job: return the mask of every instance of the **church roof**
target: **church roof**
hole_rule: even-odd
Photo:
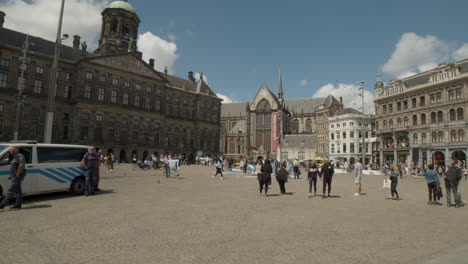
[[[10,47],[22,49],[23,47],[23,43],[26,39],[26,34],[9,29],[5,28],[0,28],[0,45],[10,46]],[[54,52],[55,42],[50,41],[42,38],[29,35],[29,42],[35,45],[30,45],[29,50],[30,53],[35,53],[45,55],[50,57],[54,57]],[[71,61],[75,62],[84,57],[92,56],[92,54],[75,49],[69,46],[61,45],[60,48],[60,59]]]
[[[361,114],[362,116],[362,112],[359,111],[355,109],[351,108],[345,108],[343,109],[338,111],[333,115],[336,116],[348,114]]]
[[[245,117],[248,103],[247,102],[243,102],[241,103],[226,103],[221,105],[221,117],[225,117],[232,116],[230,117],[236,116]]]
[[[312,113],[316,112],[316,107],[320,105],[325,104],[325,102],[327,98],[325,97],[323,98],[313,98],[293,99],[285,100],[285,104],[289,111],[296,113],[302,113],[300,112],[308,113]]]
[[[240,132],[238,131],[245,132],[246,132],[247,128],[246,126],[246,122],[245,120],[241,120],[236,123],[236,125],[228,132],[231,134],[237,134]]]
[[[109,4],[105,9],[122,9],[132,13],[137,14],[137,13],[134,7],[129,3],[125,0],[126,1],[117,0],[119,1],[114,1]]]

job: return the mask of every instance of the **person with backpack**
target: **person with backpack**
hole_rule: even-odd
[[[429,199],[428,204],[431,205],[436,203],[436,196],[437,188],[440,184],[439,176],[438,175],[437,171],[434,170],[434,166],[435,165],[431,164],[427,167],[430,168],[426,171],[425,176],[427,183],[429,194]]]
[[[455,208],[459,208],[461,204],[459,192],[458,194],[458,185],[462,177],[463,173],[460,168],[456,165],[457,161],[454,159],[451,160],[451,165],[448,169],[445,176],[445,183],[447,198],[447,207],[451,207],[452,206],[451,201],[451,193],[453,193],[455,202]]]
[[[24,179],[26,172],[25,166],[26,162],[25,158],[23,154],[19,153],[19,148],[14,146],[9,149],[11,157],[10,166],[10,175],[7,180],[11,180],[11,184],[6,195],[0,204],[0,209],[3,209],[13,196],[16,196],[16,200],[15,204],[11,209],[22,209],[22,188],[21,184]]]
[[[309,199],[311,196],[312,186],[314,189],[314,196],[316,196],[316,192],[317,188],[316,183],[317,185],[317,176],[318,176],[320,172],[319,168],[316,164],[315,161],[312,160],[309,165],[308,168],[308,173],[309,191],[308,195]]]
[[[395,165],[396,166],[392,166],[388,173],[390,177],[391,185],[391,192],[392,200],[399,200],[399,195],[397,191],[398,179],[398,174],[399,170],[397,166]],[[396,199],[395,197],[396,195]]]
[[[299,165],[300,167],[300,162],[296,159],[294,159],[293,164],[293,168],[295,179],[299,179],[300,171]]]
[[[285,168],[286,167],[282,166],[281,167],[276,173],[276,178],[279,185],[280,189],[282,195],[286,194],[285,183],[287,182],[288,178],[288,173]]]

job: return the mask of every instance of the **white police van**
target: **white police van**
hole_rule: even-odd
[[[48,144],[40,144],[32,142],[16,142],[14,143],[0,143],[0,196],[5,196],[10,184],[8,178],[10,174],[9,166],[11,158],[9,151],[10,147],[15,146],[19,148],[19,152],[24,155],[26,162],[26,175],[22,184],[22,190],[25,195],[30,195],[44,193],[70,190],[73,194],[81,194],[84,190],[84,171],[80,162],[86,152],[88,152],[88,146],[76,145]]]

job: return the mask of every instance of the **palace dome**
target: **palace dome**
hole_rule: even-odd
[[[131,4],[124,0],[117,0],[119,1],[114,1],[109,4],[105,9],[122,9],[134,14],[138,14],[137,13],[135,9]]]

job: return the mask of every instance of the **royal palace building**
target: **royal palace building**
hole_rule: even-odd
[[[301,160],[329,156],[329,127],[328,123],[329,117],[342,108],[343,104],[332,96],[322,98],[284,99],[281,76],[280,72],[277,95],[273,93],[266,85],[262,85],[253,100],[248,102],[222,104],[221,109],[220,152],[227,156],[235,157],[251,155],[261,155],[273,159],[283,160],[297,158]]]
[[[379,78],[375,85],[376,123],[377,134],[380,140],[379,159],[381,165],[404,162],[411,166],[420,166],[424,168],[430,163],[439,164],[448,164],[451,158],[456,158],[462,165],[466,165],[466,155],[468,151],[466,110],[468,106],[468,59],[448,64],[442,63],[435,68],[431,70],[398,80],[393,80],[385,84]]]
[[[219,150],[220,112],[222,99],[218,98],[202,77],[197,82],[190,71],[186,80],[154,69],[154,58],[146,62],[142,60],[142,53],[137,50],[137,39],[140,20],[134,8],[126,1],[114,1],[108,5],[102,13],[102,26],[98,49],[89,52],[85,43],[75,34],[72,46],[60,45],[52,143],[96,145],[105,151],[112,152],[121,160],[128,161],[134,157],[142,159],[153,153],[159,156],[165,152],[184,153],[187,158],[200,151],[206,154],[216,154]],[[5,13],[0,12],[0,141],[11,141],[17,124],[15,118],[19,114],[19,139],[43,141],[45,120],[47,110],[55,43],[41,38],[4,28]],[[27,36],[29,45],[26,63],[22,63],[25,44]],[[24,81],[23,97],[18,98],[18,89],[22,89]]]

